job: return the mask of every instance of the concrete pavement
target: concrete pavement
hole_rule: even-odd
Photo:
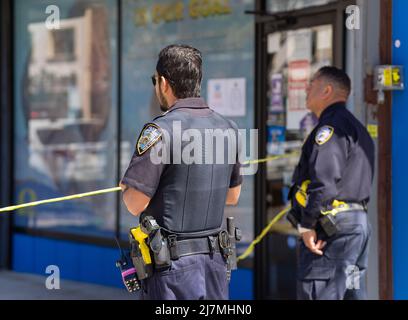
[[[60,279],[60,289],[56,290],[50,290],[45,287],[46,277],[37,275],[19,273],[8,271],[0,271],[0,300],[134,300],[138,298],[137,294],[130,294],[125,289],[115,288]]]

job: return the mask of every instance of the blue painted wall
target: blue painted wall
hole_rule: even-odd
[[[115,265],[116,260],[120,257],[118,249],[102,247],[72,242],[30,236],[17,233],[13,235],[13,256],[12,267],[15,272],[31,273],[46,276],[45,269],[50,265],[55,265],[59,267],[61,278],[71,280],[123,288],[120,275]],[[233,272],[230,290],[230,298],[236,300],[246,300],[253,299],[253,291],[252,284],[253,274],[252,270],[244,269],[239,269]]]
[[[13,256],[12,267],[14,271],[28,273],[40,274],[46,276],[45,269],[50,265],[55,265],[59,267],[61,278],[71,280],[98,284],[118,287],[122,287],[121,277],[115,265],[116,260],[119,258],[119,251],[116,249],[65,241],[56,240],[19,234],[13,234]]]
[[[405,91],[397,92],[393,92],[392,119],[392,204],[393,209],[392,216],[392,236],[394,288],[394,299],[408,299],[408,234],[407,230],[408,224],[408,212],[406,191],[408,182],[408,93],[408,89],[406,85]],[[401,42],[401,48],[393,47],[393,64],[398,65],[403,65],[408,69],[408,22],[406,16],[408,12],[408,0],[393,0],[393,45],[398,38]],[[405,83],[407,84],[407,73],[405,69]]]

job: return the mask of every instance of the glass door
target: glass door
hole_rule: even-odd
[[[262,75],[264,84],[263,111],[263,131],[266,136],[264,140],[264,153],[266,157],[291,153],[297,153],[292,156],[268,162],[266,166],[263,184],[264,195],[263,218],[265,222],[269,221],[285,208],[292,175],[299,158],[299,153],[305,139],[315,126],[318,120],[306,107],[306,88],[312,75],[322,66],[334,64],[334,16],[330,21],[330,15],[316,16],[315,21],[306,25],[301,24],[301,18],[297,19],[299,24],[290,27],[272,28],[266,28],[264,35],[265,42],[263,55],[264,70]],[[284,218],[273,227],[263,246],[263,261],[261,269],[263,273],[262,296],[267,299],[296,299],[296,265],[297,233]]]

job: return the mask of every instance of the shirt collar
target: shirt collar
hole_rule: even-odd
[[[165,113],[178,109],[182,108],[199,109],[205,109],[209,108],[206,103],[204,99],[200,97],[196,98],[190,98],[180,99],[176,101],[174,105],[170,107],[168,111]]]
[[[336,102],[328,107],[322,112],[320,116],[319,121],[321,121],[326,117],[333,113],[335,111],[341,108],[345,108],[346,106],[345,102]]]

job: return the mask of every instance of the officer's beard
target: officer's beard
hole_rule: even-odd
[[[158,101],[159,99],[160,108],[162,112],[166,112],[168,109],[168,104],[160,87],[159,90],[159,94]]]

